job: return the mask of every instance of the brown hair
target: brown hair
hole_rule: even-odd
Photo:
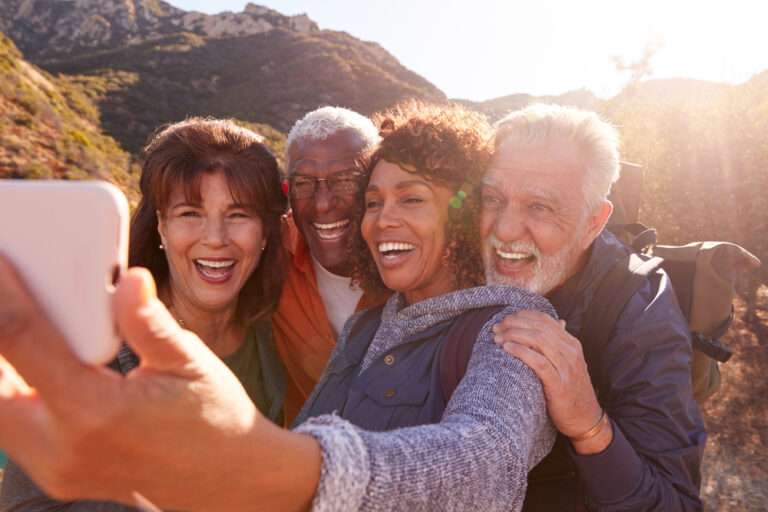
[[[479,202],[476,197],[479,193],[482,175],[490,160],[493,148],[493,131],[485,116],[456,104],[438,105],[409,99],[374,115],[373,120],[382,138],[379,146],[372,155],[363,180],[363,190],[367,185],[372,171],[380,160],[384,160],[454,191],[456,195],[451,200],[447,230],[448,247],[443,259],[458,289],[484,284],[484,279],[478,223]],[[353,280],[365,291],[375,296],[390,292],[382,281],[370,251],[357,228],[350,241],[349,252]],[[358,225],[364,213],[364,197],[360,197],[356,214]]]
[[[201,202],[200,184],[204,174],[218,171],[224,174],[232,195],[238,202],[249,206],[255,215],[259,216],[268,232],[266,248],[258,265],[239,293],[236,320],[248,325],[267,320],[276,308],[283,282],[283,255],[281,225],[281,216],[286,208],[286,200],[281,188],[277,162],[257,134],[228,120],[192,118],[164,126],[157,129],[144,149],[145,155],[140,182],[141,200],[132,218],[129,251],[129,265],[149,268],[159,288],[168,284],[169,270],[165,254],[159,247],[160,239],[156,212],[166,210],[173,188],[181,186],[188,201]]]

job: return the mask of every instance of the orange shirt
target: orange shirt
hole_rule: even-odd
[[[318,287],[313,265],[307,244],[297,230],[289,214],[284,225],[283,234],[288,255],[290,259],[279,305],[272,319],[272,326],[275,349],[285,367],[287,376],[287,386],[284,407],[286,424],[290,425],[317,382],[335,346],[335,340]],[[357,305],[357,311],[372,305],[364,294]]]

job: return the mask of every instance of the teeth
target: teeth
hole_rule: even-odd
[[[414,249],[416,245],[406,243],[398,242],[385,242],[378,245],[379,252],[400,251],[405,251]]]
[[[510,259],[524,259],[528,258],[532,255],[530,254],[515,252],[505,252],[498,248],[496,248],[496,252],[501,258]]]
[[[339,221],[331,223],[325,224],[317,223],[313,223],[314,227],[317,229],[325,230],[332,229],[339,227],[345,226],[350,223],[349,219],[344,219]]]
[[[236,261],[232,260],[215,261],[211,260],[198,259],[194,261],[200,265],[215,268],[221,268],[230,267],[234,265]]]

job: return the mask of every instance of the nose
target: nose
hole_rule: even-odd
[[[322,212],[327,212],[333,209],[336,205],[336,197],[328,186],[326,180],[321,180],[316,185],[316,190],[313,198],[313,202],[317,211]]]
[[[383,229],[400,226],[401,222],[400,213],[395,202],[387,200],[383,202],[376,219],[379,229]]]
[[[201,239],[202,243],[209,246],[216,247],[224,246],[229,243],[228,230],[224,216],[209,216],[203,226],[203,231]]]
[[[490,233],[485,233],[485,236],[492,234],[501,242],[513,242],[524,238],[526,230],[524,217],[519,210],[512,205],[509,205],[505,208],[490,212],[484,212],[483,215],[490,215],[492,219],[483,219],[491,225]]]

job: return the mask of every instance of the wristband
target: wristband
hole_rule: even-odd
[[[574,443],[582,442],[590,439],[596,436],[604,427],[608,422],[608,417],[603,408],[601,416],[597,423],[593,427],[583,434],[576,436],[569,436],[569,439]]]

